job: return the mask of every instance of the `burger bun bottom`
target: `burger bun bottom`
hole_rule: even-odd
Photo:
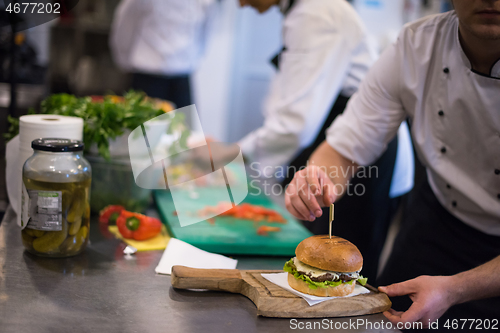
[[[337,297],[342,296],[346,296],[350,294],[354,291],[355,285],[355,281],[351,284],[343,283],[338,286],[333,287],[331,286],[324,288],[310,289],[307,282],[295,278],[292,274],[288,273],[288,282],[291,288],[306,294],[317,296],[326,297],[330,297],[334,296]]]

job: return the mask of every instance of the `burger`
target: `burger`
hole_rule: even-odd
[[[348,241],[340,237],[324,235],[317,235],[305,239],[298,245],[295,251],[296,256],[288,261],[284,267],[284,271],[288,273],[288,282],[291,288],[304,293],[317,296],[346,296],[352,293],[357,282],[364,286],[368,280],[359,274],[363,265],[363,259],[361,253],[355,245]]]

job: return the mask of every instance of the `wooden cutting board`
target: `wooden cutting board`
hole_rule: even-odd
[[[250,299],[257,306],[257,314],[266,317],[295,318],[315,318],[355,316],[378,313],[388,310],[391,306],[391,302],[386,294],[379,292],[374,288],[366,284],[371,293],[350,297],[333,299],[311,306],[303,299],[285,290],[263,278],[261,273],[279,273],[283,271],[268,270],[193,269],[183,266],[173,266],[171,277],[172,287],[180,289],[204,289],[242,294]]]

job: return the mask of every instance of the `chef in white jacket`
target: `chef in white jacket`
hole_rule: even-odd
[[[286,166],[284,185],[294,177],[294,171],[306,165],[309,156],[325,138],[325,131],[338,114],[342,113],[350,97],[357,89],[368,70],[376,59],[376,54],[368,42],[363,24],[352,6],[345,0],[240,0],[240,6],[250,5],[262,13],[277,4],[284,15],[282,35],[284,46],[283,51],[273,60],[279,69],[273,79],[264,108],[265,119],[263,126],[250,133],[239,142],[242,152],[253,168],[270,177],[275,173],[281,174],[282,166]],[[372,278],[376,276],[378,260],[397,200],[390,200],[409,191],[413,185],[413,154],[408,129],[405,122],[400,131],[399,142],[396,138],[388,146],[385,154],[373,164],[376,172],[353,180],[350,189],[351,196],[346,196],[336,205],[334,233],[350,240],[359,247],[365,259],[364,274]],[[327,214],[323,214],[323,223],[304,224],[316,234],[328,233]],[[320,216],[322,212],[312,212],[309,221]],[[340,170],[350,173],[354,170]]]
[[[500,181],[500,0],[452,0],[455,10],[443,14],[428,16],[405,26],[395,43],[388,48],[372,68],[344,112],[327,131],[327,139],[311,156],[312,165],[298,175],[309,173],[310,177],[296,177],[291,183],[285,199],[288,210],[297,217],[306,216],[321,205],[330,205],[332,183],[345,183],[343,176],[327,176],[323,171],[317,172],[320,166],[326,170],[354,164],[367,165],[380,156],[389,140],[395,135],[401,122],[409,117],[412,124],[411,132],[419,159],[426,169],[426,176],[410,195],[399,232],[384,270],[377,280],[381,290],[391,297],[393,309],[384,313],[394,326],[409,328],[408,323],[417,322],[441,332],[449,330],[467,331],[487,329],[498,322],[500,305]],[[301,187],[317,192],[313,196],[293,189]]]
[[[203,53],[208,27],[214,14],[215,0],[122,0],[115,13],[111,30],[110,45],[114,59],[121,69],[132,74],[132,88],[145,91],[149,96],[165,99],[174,102],[178,108],[192,104],[190,81],[190,75],[196,68]]]

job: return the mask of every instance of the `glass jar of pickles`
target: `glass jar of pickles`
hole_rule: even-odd
[[[91,179],[91,166],[83,156],[83,142],[75,140],[52,138],[44,138],[32,141],[32,146],[34,153],[25,163],[23,169],[22,210],[21,214],[22,242],[27,251],[40,256],[53,257],[66,257],[76,255],[83,251],[88,242],[89,234],[90,210],[89,200]]]

